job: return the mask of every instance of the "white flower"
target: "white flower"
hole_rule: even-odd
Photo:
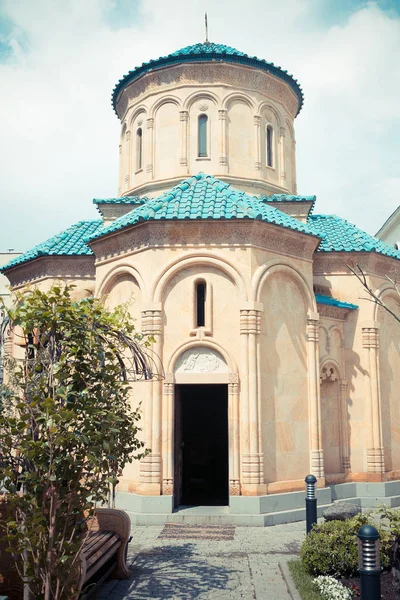
[[[334,578],[330,576],[320,576],[314,579],[314,583],[318,588],[320,593],[325,600],[352,600],[353,596],[352,591],[344,586]]]

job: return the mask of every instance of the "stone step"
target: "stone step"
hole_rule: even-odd
[[[178,523],[190,525],[223,525],[263,527],[305,520],[306,516],[305,508],[301,508],[263,514],[231,514],[225,510],[220,512],[212,511],[207,512],[207,507],[201,507],[201,511],[193,512],[186,512],[184,508],[171,514],[145,514],[128,512],[131,519],[132,526],[137,525],[163,525],[167,523]],[[322,517],[322,511],[331,504],[317,506],[317,511],[318,517]]]

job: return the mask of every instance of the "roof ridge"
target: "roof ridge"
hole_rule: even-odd
[[[124,215],[116,219],[108,226],[87,236],[84,241],[89,242],[103,236],[147,220],[174,220],[249,219],[257,219],[321,238],[322,234],[316,233],[312,227],[295,219],[272,206],[265,204],[258,198],[236,189],[229,184],[220,180],[214,176],[201,172],[184,179],[169,190],[141,205],[134,208]]]

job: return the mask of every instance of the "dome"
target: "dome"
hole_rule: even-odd
[[[297,115],[302,107],[304,99],[302,90],[298,82],[291,74],[270,62],[258,58],[254,56],[252,57],[230,46],[208,42],[204,42],[184,47],[166,56],[146,62],[130,71],[119,80],[113,90],[112,97],[112,105],[116,113],[116,104],[121,91],[130,83],[145,74],[151,71],[168,66],[185,62],[193,62],[216,61],[234,63],[260,69],[277,77],[285,82],[290,86],[297,97],[298,101],[298,106]]]

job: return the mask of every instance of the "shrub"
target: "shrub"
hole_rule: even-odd
[[[393,546],[400,533],[400,512],[382,507],[378,510],[363,513],[345,521],[328,521],[314,527],[303,543],[300,556],[305,568],[313,575],[331,575],[335,577],[345,577],[357,574],[358,568],[358,545],[357,534],[360,527],[365,524],[373,522],[377,528],[380,536],[380,549],[381,567],[385,569],[391,565],[393,553]]]
[[[329,521],[315,526],[309,534],[303,543],[300,554],[302,562],[310,573],[315,576],[322,575],[331,575],[335,577],[344,577],[353,575],[357,572],[358,564],[357,532],[362,525],[368,522],[369,518],[369,514],[361,514],[345,521]]]

